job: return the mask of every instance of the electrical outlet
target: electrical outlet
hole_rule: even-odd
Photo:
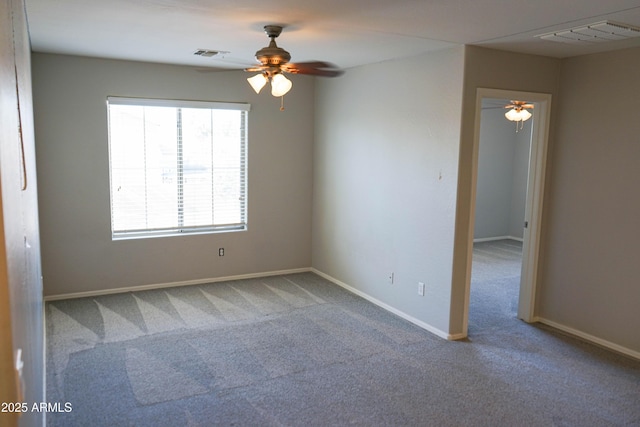
[[[388,277],[388,280],[389,284],[394,284],[394,272],[391,272]]]
[[[219,248],[218,254],[220,257],[224,256],[224,248]]]
[[[421,282],[419,282],[418,285],[418,295],[423,296],[425,295],[425,283]]]

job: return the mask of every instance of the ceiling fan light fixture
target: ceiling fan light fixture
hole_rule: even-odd
[[[280,97],[285,95],[292,88],[292,84],[291,80],[287,79],[283,74],[279,73],[274,75],[271,80],[272,92],[271,92],[274,97]]]
[[[518,111],[514,108],[509,110],[505,113],[505,116],[508,120],[513,121],[519,121],[519,115]]]
[[[533,116],[530,112],[525,109],[521,109],[519,110],[515,108],[513,108],[505,113],[505,116],[508,120],[517,122],[521,121],[523,122],[531,118]]]
[[[256,93],[259,93],[268,80],[271,84],[271,93],[274,97],[278,97],[282,98],[281,110],[284,110],[284,95],[288,93],[292,87],[292,82],[283,75],[283,73],[298,74],[303,74],[326,77],[336,77],[341,75],[345,72],[338,69],[332,64],[321,61],[313,61],[298,63],[290,63],[291,56],[289,52],[277,46],[275,39],[282,33],[283,25],[266,25],[264,28],[265,32],[270,39],[269,45],[257,51],[255,57],[259,64],[243,69],[248,72],[259,72],[262,73],[247,79]]]
[[[266,84],[268,80],[266,76],[264,74],[260,73],[253,76],[254,77],[247,78],[247,80],[256,93],[259,94],[261,90]]]

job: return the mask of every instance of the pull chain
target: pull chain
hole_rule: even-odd
[[[284,111],[285,110],[284,105],[284,96],[285,95],[281,96],[281,102],[280,111]]]

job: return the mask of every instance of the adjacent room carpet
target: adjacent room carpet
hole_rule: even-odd
[[[344,426],[589,426],[640,425],[640,363],[546,328],[516,320],[519,243],[500,242],[476,245],[470,316],[470,339],[459,342],[445,341],[313,274],[307,273],[49,302],[46,306],[47,350],[47,401],[72,404],[72,412],[47,414],[49,426]]]

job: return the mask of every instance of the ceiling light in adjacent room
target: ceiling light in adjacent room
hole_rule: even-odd
[[[513,121],[525,121],[529,119],[532,115],[531,113],[524,109],[520,110],[514,108],[505,113],[505,116],[508,120]]]
[[[533,114],[527,110],[529,109],[533,109],[535,105],[522,101],[512,100],[510,104],[506,105],[505,108],[511,109],[505,113],[505,116],[508,120],[516,122],[516,133],[518,130],[518,124],[520,129],[524,128],[523,127],[523,122],[531,118]]]

